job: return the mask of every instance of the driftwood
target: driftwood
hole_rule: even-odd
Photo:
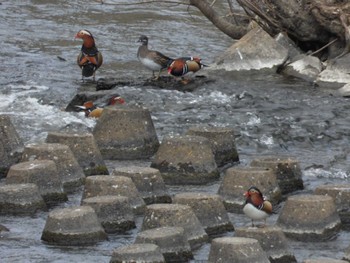
[[[249,19],[256,22],[267,32],[273,36],[280,32],[285,32],[302,49],[306,51],[312,51],[321,50],[327,53],[327,48],[321,48],[337,40],[337,45],[340,53],[345,54],[350,51],[350,4],[348,0],[235,0],[242,8]],[[190,5],[197,7],[216,27],[231,37],[236,39],[241,37],[247,31],[247,24],[245,19],[243,24],[236,20],[231,20],[216,11],[215,0],[212,3],[207,0],[189,0]],[[232,0],[224,0],[228,2],[229,9],[227,13],[232,14]]]

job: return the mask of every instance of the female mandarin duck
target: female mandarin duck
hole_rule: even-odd
[[[77,62],[79,66],[82,70],[82,78],[84,81],[84,77],[89,77],[93,76],[93,80],[95,80],[95,71],[101,66],[103,62],[103,58],[101,52],[99,52],[95,44],[95,42],[94,38],[91,33],[87,30],[80,30],[75,36],[75,38],[79,38],[83,40],[83,44],[81,50],[81,51],[77,58]]]
[[[272,215],[272,205],[269,201],[265,200],[260,190],[256,187],[253,186],[248,189],[248,191],[244,194],[246,198],[245,204],[243,208],[243,212],[252,220],[252,226],[254,226],[254,220],[264,220],[266,225],[266,219],[271,213]]]
[[[98,107],[91,101],[89,101],[85,102],[82,106],[75,106],[77,107],[85,112],[85,116],[87,117],[94,118],[98,118],[101,116],[104,107],[118,104],[124,104],[125,102],[125,100],[121,97],[119,95],[115,95],[109,99],[108,100],[105,106],[102,106]]]
[[[162,70],[167,68],[173,60],[173,59],[170,58],[157,51],[151,50],[148,49],[148,37],[142,34],[137,42],[141,42],[141,46],[138,49],[137,56],[140,62],[147,68],[151,70],[152,70],[153,76],[154,78],[155,76],[154,72],[156,71],[160,72],[156,78],[157,80],[160,76],[160,74]]]
[[[194,73],[207,66],[201,63],[201,59],[197,57],[182,57],[174,60],[169,64],[168,69],[168,73],[176,77],[181,77],[185,75],[190,72]]]

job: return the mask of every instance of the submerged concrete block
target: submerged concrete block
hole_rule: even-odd
[[[89,133],[84,133],[80,134],[74,133],[69,133],[49,132],[46,139],[46,142],[51,143],[58,143],[63,144],[69,146],[75,157],[77,161],[82,168],[84,173],[86,176],[95,175],[109,175],[108,169],[104,161],[93,135]]]
[[[6,177],[8,171],[10,167],[14,164],[18,163],[20,160],[24,145],[15,128],[11,121],[10,117],[6,115],[0,115],[0,178]]]
[[[42,210],[46,211],[47,209],[46,205],[42,197],[39,192],[37,185],[33,184],[8,184],[0,187],[0,214],[5,215],[34,215],[37,211]]]
[[[165,182],[169,184],[198,184],[196,185],[204,184],[215,181],[219,178],[219,174],[209,140],[203,137],[197,136],[174,136],[172,137],[165,137],[162,142],[151,164],[151,167],[159,169]]]
[[[336,207],[333,198],[329,196],[304,194],[302,195],[290,196],[285,203],[280,213],[276,224],[281,227],[286,236],[297,240],[306,241],[323,241],[328,240],[335,236],[340,231],[341,223],[339,216],[336,211]]]
[[[104,110],[102,115],[97,122],[93,132],[95,139],[104,159],[140,159],[149,158],[155,154],[159,146],[159,142],[149,110],[141,108],[117,107],[106,107]]]
[[[60,209],[56,209],[50,212],[47,218],[45,226],[42,234],[41,239],[51,244],[57,245],[70,246],[91,245],[107,239],[107,236],[98,220],[96,213],[90,206],[75,206],[77,207],[72,207]]]
[[[237,237],[223,237],[219,238],[212,239],[209,255],[208,263],[224,262],[237,263],[270,263],[269,259],[264,251],[261,247],[257,240],[249,238]]]
[[[85,180],[85,176],[81,168],[77,162],[72,152],[68,146],[62,144],[54,143],[42,143],[40,144],[32,144],[25,146],[22,157],[22,161],[43,160],[51,160],[55,162],[58,174],[63,184],[63,187],[66,192],[71,193],[79,187],[82,186]]]
[[[278,184],[283,194],[287,194],[295,191],[304,189],[301,169],[298,161],[292,158],[286,157],[272,156],[268,156],[270,157],[256,158],[251,162],[251,166],[258,167],[263,167],[271,169],[276,173]]]
[[[93,197],[87,198],[82,201],[82,205],[90,206],[94,209],[97,216],[106,233],[122,233],[127,231],[136,227],[133,211],[129,202],[129,198],[124,196],[97,196]]]
[[[186,205],[190,206],[197,217],[201,223],[205,230],[208,235],[216,235],[224,233],[228,231],[233,231],[234,228],[229,218],[221,197],[219,195],[202,193],[179,193],[174,196],[173,201],[175,203]]]
[[[207,138],[211,144],[217,166],[222,166],[229,163],[238,162],[239,158],[237,150],[235,144],[235,137],[233,128],[225,127],[199,126],[196,126],[194,127],[190,127],[186,133],[187,135],[200,136]]]
[[[63,190],[62,182],[60,178],[54,161],[48,160],[33,160],[35,161],[22,162],[11,166],[6,179],[6,184],[12,184],[33,183],[37,185],[40,193],[47,205],[51,205],[56,204],[59,202],[66,201],[68,200],[67,195]]]
[[[255,186],[260,189],[266,198],[268,200],[274,205],[280,202],[282,197],[280,189],[277,182],[276,176],[273,170],[260,167],[232,167],[226,170],[222,181],[218,189],[218,193],[223,199],[226,209],[230,212],[242,213],[245,201],[244,194],[251,186]]]
[[[142,230],[146,230],[156,228],[167,226],[183,227],[188,240],[192,249],[197,248],[208,240],[208,236],[205,231],[203,227],[197,217],[192,210],[190,206],[177,204],[154,204],[146,207],[145,215],[143,221],[142,226]]]
[[[135,243],[150,243],[155,244],[159,246],[160,250],[164,257],[166,262],[187,262],[191,259],[193,259],[193,255],[191,249],[186,236],[182,227],[160,227],[139,232],[136,238]]]
[[[165,263],[165,260],[158,246],[154,244],[132,244],[130,245],[124,246],[113,250],[113,253],[111,258],[110,263],[133,263],[137,262],[148,263]]]
[[[163,179],[159,171],[159,170],[153,168],[147,167],[128,166],[124,167],[120,167],[116,168],[112,171],[112,175],[119,176],[125,176],[131,178],[139,192],[146,204],[159,203],[171,203],[172,201],[171,197],[168,192]]]
[[[146,206],[135,185],[130,178],[122,176],[117,176],[101,175],[99,176],[91,176],[87,177],[83,194],[82,199],[99,196],[109,195],[116,196],[124,196],[128,197],[131,206],[136,214],[142,214],[144,211]]]

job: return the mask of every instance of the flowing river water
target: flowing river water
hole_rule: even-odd
[[[195,9],[182,5],[120,5],[123,1],[110,1],[102,5],[96,1],[12,0],[1,0],[0,5],[0,30],[2,63],[0,73],[0,114],[9,114],[24,144],[43,142],[48,131],[91,131],[95,124],[94,120],[88,119],[81,113],[63,111],[78,90],[89,84],[83,84],[80,79],[80,70],[75,63],[82,43],[74,39],[75,33],[82,29],[89,29],[95,36],[97,45],[104,56],[104,64],[97,73],[97,78],[107,77],[130,80],[148,79],[152,74],[137,61],[136,54],[138,46],[136,42],[140,34],[146,34],[150,40],[150,46],[172,57],[193,55],[199,56],[209,64],[222,52],[234,42],[221,33]],[[240,158],[240,165],[248,165],[253,158],[269,155],[292,156],[299,160],[302,168],[305,192],[311,192],[317,185],[329,183],[349,183],[349,148],[350,122],[348,112],[350,106],[347,99],[333,95],[334,91],[314,86],[305,82],[270,73],[236,73],[214,70],[203,70],[210,80],[192,92],[186,92],[129,85],[120,86],[117,90],[129,104],[140,104],[151,111],[155,127],[160,140],[166,135],[184,133],[190,126],[202,124],[229,127],[233,127],[237,136],[236,143]],[[0,222],[11,230],[0,234],[0,262],[108,262],[114,248],[133,242],[139,228],[124,235],[111,235],[108,241],[87,247],[58,247],[45,244],[39,239],[48,213],[39,213],[33,217],[0,216]],[[342,229],[337,238],[326,242],[314,243],[290,241],[291,250],[300,262],[308,257],[329,256],[340,259],[350,244],[350,233]],[[190,191],[204,191],[216,193],[220,182],[213,185],[198,187],[168,187],[171,193]],[[211,245],[207,244],[194,252],[196,261],[206,261]],[[251,223],[243,215],[230,215],[236,227]],[[61,206],[68,206],[80,203],[80,194],[69,196],[69,201]],[[268,223],[273,224],[277,215],[269,219]],[[110,169],[119,163],[108,162]],[[138,218],[139,227],[143,218]],[[136,164],[131,161],[125,163]]]

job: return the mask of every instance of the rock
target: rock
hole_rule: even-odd
[[[46,211],[47,209],[46,205],[42,197],[39,192],[37,185],[31,183],[29,184],[8,184],[0,187],[0,214],[5,215],[32,215],[41,210]]]
[[[220,196],[212,194],[200,193],[196,193],[180,193],[175,195],[173,199],[174,203],[176,203],[190,206],[197,217],[201,223],[205,230],[208,235],[216,235],[224,233],[228,231],[233,231],[234,228],[229,218],[226,210],[222,200]]]
[[[282,197],[280,188],[278,186],[276,175],[271,169],[267,169],[262,167],[231,167],[225,171],[223,179],[220,185],[218,190],[218,194],[223,198],[224,204],[226,208],[229,212],[243,213],[243,208],[245,200],[244,193],[252,186],[256,186],[270,202],[274,205],[280,202]]]
[[[304,194],[302,195],[290,196],[285,203],[285,204],[281,211],[277,220],[277,225],[281,227],[286,236],[298,240],[306,242],[309,241],[325,241],[331,239],[339,232],[341,225],[340,219],[336,211],[336,207],[333,198],[329,196]]]
[[[349,62],[350,56],[350,54],[348,54],[335,60],[328,61],[327,66],[326,64],[326,69],[321,72],[318,77],[316,81],[316,83],[320,86],[322,86],[334,88],[339,88],[343,86],[345,84],[350,83],[350,69],[349,71],[350,66]]]
[[[347,263],[348,261],[341,260],[323,257],[322,258],[318,258],[308,259],[304,260],[303,263]]]
[[[98,146],[104,159],[124,159],[146,159],[152,157],[156,152],[159,146],[159,142],[157,136],[150,113],[147,109],[136,107],[126,107],[105,107],[103,113],[100,118],[99,118],[93,131],[94,136]]]
[[[106,233],[122,233],[134,228],[136,228],[133,211],[129,202],[128,197],[122,196],[106,196],[98,196],[84,199],[81,204],[84,205],[91,206],[94,210],[98,218]]]
[[[302,54],[303,52],[296,46],[295,42],[291,40],[285,32],[281,32],[276,35],[275,40],[281,45],[285,48],[288,49],[288,61],[295,61],[295,59],[294,58]]]
[[[239,162],[239,157],[236,149],[235,142],[235,137],[233,128],[223,127],[199,126],[194,127],[190,127],[186,134],[186,135],[201,136],[207,138],[211,144],[217,166],[223,166],[227,164],[235,162]]]
[[[49,132],[46,139],[46,142],[51,143],[58,143],[63,144],[69,146],[75,157],[77,161],[82,168],[86,176],[95,175],[100,175],[109,174],[108,168],[107,168],[100,151],[94,138],[92,134],[88,133],[79,134],[73,133],[67,133]]]
[[[256,27],[250,31],[227,50],[216,60],[213,66],[214,69],[224,69],[228,71],[255,70],[267,69],[275,72],[279,66],[284,64],[288,57],[288,50],[280,44],[260,27]]]
[[[287,194],[295,191],[304,189],[301,169],[298,161],[292,158],[287,157],[273,156],[267,156],[269,157],[257,158],[251,161],[251,166],[256,167],[263,167],[271,169],[276,173],[277,179],[278,184],[283,194]]]
[[[135,214],[142,214],[145,209],[145,204],[138,191],[135,185],[130,178],[122,176],[117,176],[101,175],[99,176],[90,176],[86,178],[86,181],[83,195],[82,200],[92,197],[109,195],[118,196],[124,196],[128,197],[131,206]]]
[[[165,263],[165,260],[158,246],[154,244],[133,244],[121,247],[114,250],[111,258],[110,263],[133,263],[137,262],[148,263]]]
[[[42,240],[55,245],[72,246],[91,245],[107,239],[107,236],[98,220],[94,210],[89,206],[79,206],[60,209],[56,209],[50,212],[47,218],[46,223],[41,238]]]
[[[58,174],[63,185],[64,190],[69,193],[74,192],[78,187],[82,186],[85,180],[85,176],[82,169],[79,165],[72,152],[68,146],[62,144],[56,143],[41,143],[39,144],[32,144],[25,146],[22,157],[22,161],[43,160],[51,160],[55,162]]]
[[[241,237],[250,238],[258,240],[262,248],[266,253],[270,261],[274,263],[284,263],[289,262],[287,263],[297,262],[296,258],[291,252],[289,247],[288,242],[281,228],[275,226],[267,227],[260,227],[262,228],[253,227],[235,228],[235,237]]]
[[[348,83],[346,84],[340,88],[338,90],[339,95],[343,96],[344,97],[350,97],[350,83]]]
[[[237,263],[268,263],[270,262],[266,254],[261,247],[257,240],[249,238],[237,237],[220,237],[212,240],[209,256],[208,263],[224,262]]]
[[[314,82],[323,69],[321,61],[316,57],[303,55],[301,58],[288,64],[282,69],[282,73],[305,80],[309,82]]]
[[[219,178],[219,174],[209,140],[203,137],[197,136],[175,136],[171,137],[165,137],[162,142],[150,166],[157,169],[159,169],[166,184],[196,184],[198,185],[215,181]]]
[[[0,115],[0,179],[6,176],[9,169],[12,165],[18,163],[20,160],[23,149],[23,143],[11,121],[10,117],[6,115]]]
[[[189,244],[186,236],[182,227],[160,227],[139,232],[136,238],[135,243],[150,243],[155,244],[159,246],[160,250],[164,257],[166,262],[187,262],[191,259],[193,259],[193,255]]]
[[[186,236],[191,247],[193,249],[197,248],[208,240],[208,236],[204,230],[204,229],[197,217],[192,210],[190,206],[177,204],[154,204],[146,207],[145,215],[143,220],[142,227],[142,231],[150,229],[162,227],[166,226],[175,227],[183,227],[185,231]]]
[[[346,229],[350,229],[350,184],[331,184],[327,185],[321,185],[317,186],[314,192],[317,195],[324,195],[331,196],[335,202],[335,204],[337,208],[337,212],[339,215],[340,219],[342,223],[342,227]]]
[[[153,168],[147,167],[127,166],[125,167],[120,167],[116,168],[112,171],[112,175],[119,176],[125,176],[131,178],[140,194],[147,205],[154,203],[171,203],[172,201],[171,197],[167,191],[165,184],[159,170]]]
[[[6,179],[6,184],[14,184],[33,183],[37,185],[40,193],[43,198],[45,202],[48,206],[57,204],[57,203],[68,200],[67,195],[63,190],[62,182],[59,176],[56,166],[55,162],[50,160],[33,160],[35,161],[22,162],[11,166]]]

